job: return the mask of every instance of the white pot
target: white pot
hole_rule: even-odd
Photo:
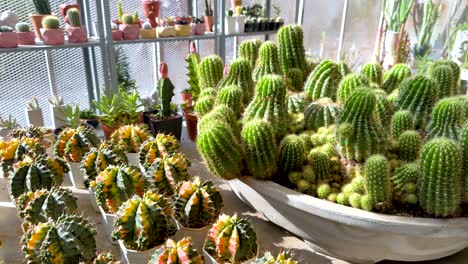
[[[139,153],[125,153],[127,157],[129,165],[136,165],[134,166],[140,167],[139,157]]]
[[[468,247],[468,218],[440,219],[395,216],[373,213],[333,203],[297,192],[270,181],[263,181],[248,177],[227,181],[231,188],[241,200],[262,214],[272,222],[309,242],[313,243],[314,249],[325,254],[330,255],[355,263],[373,263],[383,260],[410,261],[423,261],[437,259],[451,255]]]
[[[66,116],[65,118],[64,109],[65,106],[54,106],[50,105],[50,110],[52,114],[52,124],[54,129],[67,125]]]
[[[235,25],[236,23],[235,29],[236,33],[244,33],[245,31],[245,27],[246,17],[244,16],[238,16],[234,18],[236,19],[236,21]]]
[[[96,213],[100,213],[100,210],[95,197],[94,193],[94,189],[91,187],[89,187],[88,190],[91,197],[90,196],[91,200],[91,203],[93,208]]]
[[[27,119],[28,125],[33,125],[37,127],[43,127],[44,125],[44,123],[42,113],[42,111],[39,107],[38,109],[32,110],[28,110],[26,109],[25,111]]]
[[[76,163],[68,162],[68,165],[70,169],[70,171],[68,174],[73,187],[73,188],[78,189],[86,189],[85,185],[84,184],[84,176],[82,171],[81,170],[81,165],[80,163]]]
[[[112,239],[112,232],[114,228],[114,223],[117,219],[117,215],[116,214],[112,214],[106,213],[102,207],[100,206],[98,206],[101,216],[103,228],[105,233],[108,238],[108,239],[112,244],[116,245],[119,243],[118,242]]]
[[[145,251],[139,251],[128,249],[126,247],[123,242],[120,239],[118,242],[120,248],[121,254],[126,263],[132,264],[147,263],[150,259],[155,250],[161,247],[164,243],[159,246],[149,249]]]
[[[228,34],[226,35],[232,34],[236,32],[236,18],[234,17],[225,17],[225,34]]]

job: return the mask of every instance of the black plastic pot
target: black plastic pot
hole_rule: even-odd
[[[99,120],[95,119],[83,119],[84,123],[85,123],[93,127],[94,128],[96,128],[99,124]]]
[[[259,31],[266,31],[268,23],[269,22],[263,22],[259,23]]]
[[[256,32],[260,31],[259,26],[260,28],[260,24],[258,23],[253,23],[252,26],[252,32]]]
[[[151,133],[155,136],[159,133],[170,134],[176,137],[180,142],[182,127],[182,123],[183,119],[182,115],[178,114],[177,112],[173,112],[172,117],[164,119],[159,119],[157,116],[158,111],[149,111],[143,113],[143,119],[144,123],[148,125]]]

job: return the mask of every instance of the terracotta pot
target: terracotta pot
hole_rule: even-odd
[[[213,32],[213,26],[214,20],[214,16],[203,16],[206,31],[211,32]]]
[[[182,110],[186,121],[187,131],[188,134],[190,139],[194,142],[196,141],[197,135],[197,130],[198,118],[197,116],[192,110],[193,107]]]
[[[156,37],[156,30],[154,29],[141,29],[140,32],[141,38],[144,39],[155,39]]]
[[[118,129],[120,127],[118,126],[113,127],[109,126],[108,126],[104,124],[101,124],[104,134],[106,140],[109,140],[111,137],[114,131]]]
[[[46,29],[42,28],[41,31],[41,33],[43,37],[43,41],[45,45],[64,45],[65,38],[64,37],[64,33],[62,29]]]
[[[29,18],[30,16],[31,23],[33,26],[37,38],[38,38],[41,40],[43,40],[43,38],[42,34],[40,30],[42,27],[42,22],[43,18],[47,15],[44,15],[30,14]]]
[[[191,30],[193,35],[204,35],[205,33],[205,24],[203,23],[196,23],[198,24],[192,23],[191,26]]]
[[[187,107],[192,107],[193,105],[193,97],[191,93],[190,92],[186,93],[187,92],[182,92],[181,94],[181,98],[183,102],[187,102]]]
[[[18,43],[20,45],[35,45],[35,33],[33,32],[19,32],[17,33]]]
[[[86,27],[67,27],[66,32],[66,33],[68,37],[68,42],[71,43],[84,43],[88,42],[87,30]]]
[[[115,41],[121,41],[123,39],[123,35],[122,31],[118,30],[113,30],[112,33],[112,39]]]
[[[119,27],[120,31],[122,31],[124,40],[134,40],[139,39],[139,35],[140,31],[137,24],[130,25],[120,24]]]
[[[158,38],[163,37],[175,37],[176,35],[176,31],[174,27],[158,27],[156,28],[157,36]]]
[[[18,40],[17,33],[15,32],[0,32],[0,48],[17,48],[18,46]]]
[[[176,32],[176,36],[183,37],[192,35],[191,34],[191,30],[190,25],[177,25],[176,23],[175,28]]]
[[[157,17],[159,17],[160,3],[160,1],[154,0],[143,0],[142,2],[143,12],[151,24],[153,28],[156,28],[158,24],[156,20]]]
[[[81,9],[80,5],[76,4],[61,4],[60,6],[59,4],[59,9],[60,13],[62,16],[64,20],[68,25],[69,23],[69,19],[67,17],[67,11],[72,8],[75,8],[81,11]]]

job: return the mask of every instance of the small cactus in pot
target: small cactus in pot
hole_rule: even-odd
[[[111,139],[112,143],[118,145],[127,153],[139,153],[142,143],[146,141],[152,136],[145,125],[126,125],[128,126],[123,126],[118,129],[112,134]]]
[[[169,238],[164,245],[160,248],[155,251],[148,263],[149,264],[158,264],[162,263],[171,264],[185,263],[198,264],[204,264],[204,258],[197,251],[193,246],[192,241],[190,237],[185,237],[177,242]]]
[[[179,152],[180,148],[180,144],[178,140],[174,136],[165,134],[157,134],[155,138],[152,138],[142,143],[140,150],[139,155],[140,164],[146,169],[153,163],[154,163],[157,158],[161,158],[167,155],[170,155]]]
[[[80,126],[76,129],[68,128],[64,129],[60,134],[55,144],[54,149],[54,155],[62,158],[71,163],[80,163],[85,155],[87,154],[92,147],[100,147],[100,140],[92,129],[86,126]]]
[[[123,36],[122,36],[124,40],[135,40],[139,38],[140,32],[139,27],[134,20],[134,17],[130,14],[123,14],[122,16],[121,23],[119,26],[119,30],[122,32]]]
[[[18,46],[18,37],[16,32],[14,32],[14,29],[8,26],[0,26],[0,48],[17,48]]]
[[[41,31],[43,38],[43,40],[44,44],[49,45],[64,45],[65,38],[64,37],[64,33],[62,29],[60,27],[60,23],[59,19],[55,16],[50,15],[45,17],[44,17],[42,21],[42,27]]]
[[[81,17],[80,10],[76,8],[71,8],[67,10],[67,16],[69,23],[66,28],[66,35],[67,33],[69,43],[84,43],[88,42],[87,31],[86,27],[83,26],[82,23]]]
[[[21,45],[35,45],[35,36],[34,32],[32,32],[29,24],[25,22],[21,22],[16,24],[16,28],[18,39],[18,44]]]

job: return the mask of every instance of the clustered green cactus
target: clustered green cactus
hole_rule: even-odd
[[[391,118],[390,127],[390,134],[393,139],[398,139],[399,137],[404,131],[408,130],[412,130],[416,127],[414,127],[413,116],[408,110],[401,110],[396,112],[395,113]]]
[[[303,96],[303,94],[292,94],[288,96],[288,113],[291,114],[296,114],[303,113],[305,109],[306,105],[306,101]]]
[[[150,260],[147,264],[157,264],[161,263],[170,264],[186,263],[197,264],[204,264],[203,256],[199,255],[196,249],[194,249],[191,238],[189,237],[185,237],[176,242],[172,239],[168,239],[164,245],[155,251]]]
[[[390,170],[389,165],[387,160],[384,156],[380,155],[373,155],[367,159],[365,166],[365,186],[369,199],[369,203],[367,204],[372,208],[389,208],[391,201],[391,189]],[[367,205],[361,202],[361,204],[365,210],[363,205]]]
[[[468,204],[468,174],[467,176],[468,168],[468,123],[462,128],[461,135],[461,144],[463,152],[463,162],[464,180],[464,202]]]
[[[187,71],[188,83],[190,87],[190,92],[194,101],[196,102],[202,88],[200,73],[200,66],[201,58],[199,54],[198,54],[196,50],[195,43],[191,41],[190,45],[191,49],[190,52],[185,61],[187,62]]]
[[[455,77],[453,71],[451,67],[447,65],[441,65],[436,63],[429,67],[428,72],[428,76],[434,80],[438,85],[438,94],[439,98],[449,97],[456,93],[457,87],[453,85],[456,84],[452,81]]]
[[[253,77],[254,81],[258,82],[263,76],[270,74],[275,74],[282,75],[282,69],[279,62],[278,52],[278,48],[275,42],[270,41],[266,41],[260,46],[259,55],[256,65],[253,69]]]
[[[81,27],[81,16],[80,11],[76,8],[72,8],[67,11],[67,18],[69,19],[71,27]]]
[[[342,76],[343,77],[348,76],[346,75],[351,74],[351,71],[345,61],[342,60],[338,62],[338,65],[339,71]]]
[[[460,66],[455,62],[451,60],[445,59],[446,60],[441,60],[436,62],[432,65],[433,69],[443,65],[445,66],[449,66],[452,70],[452,83],[451,87],[455,90],[453,90],[453,94],[457,94],[461,93],[460,88],[459,81],[460,83],[461,70]]]
[[[407,130],[400,135],[399,140],[399,148],[398,152],[400,159],[409,162],[416,160],[419,156],[420,151],[422,147],[422,141],[421,137],[417,131],[411,130]]]
[[[309,164],[311,164],[313,170],[315,175],[316,179],[321,182],[326,182],[330,180],[331,175],[330,171],[331,167],[329,156],[324,152],[321,150],[316,148],[311,150],[308,156]]]
[[[395,192],[395,196],[399,197],[399,201],[403,203],[415,204],[418,202],[417,191],[417,186],[421,173],[419,162],[411,162],[403,165],[397,168],[391,178]]]
[[[330,60],[324,60],[319,64],[309,76],[304,86],[304,90],[308,99],[314,101],[320,98],[327,97],[334,99],[336,98],[336,93],[337,89],[342,77],[338,65],[334,62]]]
[[[292,91],[299,92],[303,90],[305,77],[304,76],[304,71],[303,69],[295,68],[291,68],[286,75],[287,80],[288,84],[288,89]]]
[[[203,59],[200,64],[200,73],[202,88],[202,90],[206,88],[215,88],[223,77],[223,72],[224,64],[222,60],[219,56],[215,55],[211,55],[204,58]]]
[[[200,96],[200,97],[197,102],[194,109],[197,114],[198,117],[202,117],[206,114],[211,111],[215,103],[215,101],[216,97],[212,95],[207,95],[203,96]]]
[[[381,127],[385,128],[389,127],[389,122],[390,124],[391,117],[394,111],[394,107],[392,103],[387,99],[387,95],[385,91],[381,89],[373,89],[373,91],[376,97],[376,106],[375,113]]]
[[[162,158],[157,158],[148,168],[146,174],[150,183],[152,187],[157,189],[159,192],[163,193],[172,194],[174,191],[178,183],[189,179],[188,167],[192,164],[190,162],[182,153],[175,153],[173,154],[167,155]]]
[[[382,89],[389,93],[398,88],[400,84],[403,80],[411,75],[411,69],[405,64],[397,64],[392,67],[392,68],[385,72],[383,79]]]
[[[356,73],[350,73],[343,78],[340,83],[337,90],[337,100],[340,104],[344,104],[352,92],[358,88],[362,86],[366,86],[369,84],[369,80],[365,75]]]
[[[278,162],[279,166],[279,170],[284,173],[288,173],[297,170],[302,167],[306,158],[305,144],[301,137],[296,135],[291,134],[284,137],[280,143],[279,150],[279,160]]]
[[[361,70],[361,74],[365,75],[371,82],[375,83],[380,86],[383,82],[383,69],[380,63],[375,62],[364,64]]]
[[[235,85],[242,90],[242,96],[244,104],[248,104],[253,96],[254,94],[254,83],[252,77],[252,70],[248,61],[245,59],[240,58],[233,61],[230,66],[228,74],[219,82],[219,88],[225,87],[231,85]]]
[[[259,53],[259,50],[262,43],[258,40],[256,39],[253,39],[249,40],[244,40],[239,46],[239,57],[244,59],[248,61],[250,65],[251,69],[254,69]]]
[[[335,124],[338,117],[341,111],[341,108],[329,98],[324,97],[318,100],[309,104],[306,108],[304,112],[304,121],[306,129],[317,130],[317,129]]]
[[[288,25],[281,28],[278,33],[278,37],[279,51],[280,61],[283,72],[287,75],[292,68],[307,70],[306,66],[305,51],[303,44],[303,31],[301,26],[297,25]],[[308,74],[305,71],[304,74]]]
[[[236,85],[230,85],[228,86],[222,87],[219,91],[217,95],[215,105],[225,104],[226,105],[233,110],[233,112],[237,115],[235,116],[240,116],[243,111],[243,91]]]
[[[437,102],[432,112],[432,117],[427,129],[426,141],[436,137],[445,137],[456,140],[460,140],[460,132],[464,122],[464,110],[459,100],[455,98],[446,98]]]

